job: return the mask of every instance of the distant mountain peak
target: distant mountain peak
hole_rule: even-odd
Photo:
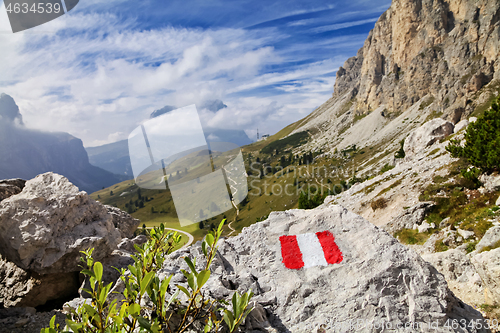
[[[217,100],[209,100],[204,102],[200,107],[200,109],[206,109],[212,112],[216,112],[222,109],[227,108],[227,105],[225,104],[220,100],[216,99]]]
[[[23,124],[22,116],[17,105],[12,97],[6,94],[2,93],[0,96],[0,119],[3,121],[16,122],[20,125],[24,125]]]
[[[201,104],[196,104],[198,111],[199,111],[203,109],[206,109],[212,112],[216,112],[222,109],[227,108],[227,105],[223,103],[223,101],[216,99],[214,100],[208,100]],[[167,105],[166,106],[151,113],[150,118],[150,119],[158,117],[171,111],[177,109],[177,106]]]
[[[160,109],[156,110],[155,111],[151,113],[150,117],[151,119],[154,118],[158,117],[171,111],[176,109],[177,107],[169,105],[167,105]]]

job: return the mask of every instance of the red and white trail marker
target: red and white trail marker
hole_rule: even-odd
[[[281,236],[280,238],[283,262],[288,269],[298,269],[316,266],[325,266],[342,262],[343,258],[342,253],[335,242],[333,234],[329,231],[322,231],[324,232],[310,233],[293,236]]]

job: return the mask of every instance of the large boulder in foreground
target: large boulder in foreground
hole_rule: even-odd
[[[412,250],[401,244],[386,232],[373,225],[361,217],[337,205],[322,206],[312,210],[293,210],[271,214],[267,220],[244,229],[240,235],[219,241],[219,255],[213,263],[211,278],[204,288],[212,297],[228,297],[236,290],[243,292],[251,288],[255,292],[256,309],[247,321],[245,331],[258,330],[272,332],[374,332],[372,324],[390,323],[395,326],[399,323],[419,323],[425,329],[412,331],[453,332],[467,332],[468,329],[445,327],[447,320],[482,320],[481,314],[455,297],[448,288],[444,276]],[[280,240],[280,236],[331,231],[344,258],[340,263],[299,269],[287,269],[283,263]],[[189,269],[183,260],[184,256],[201,257],[200,242],[191,247],[172,253],[160,273],[163,277],[174,273],[173,282],[186,286],[186,281],[179,269]],[[470,332],[488,332],[488,330],[476,330],[468,328]],[[307,244],[302,249],[303,253],[309,252]],[[350,324],[364,324],[353,329]],[[197,260],[201,268],[204,260]],[[429,324],[438,329],[427,329]]]
[[[429,121],[424,124],[411,133],[409,135],[405,140],[404,145],[404,150],[407,157],[411,157],[420,152],[427,147],[444,138],[452,134],[454,129],[454,125],[450,122],[444,120],[440,118],[436,118]]]
[[[64,177],[53,173],[46,173],[26,182],[18,180],[4,181],[0,183],[17,188],[14,192],[20,193],[12,195],[0,202],[0,307],[25,306],[40,306],[51,300],[64,298],[77,295],[81,282],[79,276],[81,251],[93,247],[95,258],[118,268],[127,266],[130,262],[130,251],[118,249],[129,243],[140,243],[140,241],[129,240],[124,237],[131,237],[140,222],[129,215],[113,207],[105,206],[89,197],[86,192],[82,192]]]
[[[90,198],[86,192],[82,192],[64,177],[53,173],[46,173],[26,182],[23,191],[0,202],[0,254],[23,269],[40,274],[52,274],[57,273],[79,271],[81,251],[91,247],[95,248],[94,255],[99,260],[105,257],[116,249],[122,238],[120,230],[115,227],[115,217],[108,212],[108,208]],[[126,222],[127,232],[131,229],[130,222]],[[135,219],[137,228],[139,221]]]

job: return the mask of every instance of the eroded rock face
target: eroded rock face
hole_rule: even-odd
[[[21,179],[11,179],[7,180],[0,180],[0,201],[1,201],[8,198],[13,195],[20,193],[24,187],[26,181]]]
[[[496,173],[488,175],[489,174],[482,174],[479,178],[479,180],[483,183],[483,187],[484,187],[486,191],[491,192],[500,190],[500,174]]]
[[[439,322],[439,332],[453,332],[444,328],[444,323],[450,318],[470,320],[482,318],[479,313],[456,298],[450,291],[443,276],[413,251],[401,244],[387,233],[355,214],[340,206],[319,206],[313,210],[292,210],[284,212],[273,212],[267,220],[244,229],[240,235],[223,240],[219,243],[219,254],[212,266],[212,275],[204,290],[215,297],[228,297],[236,290],[242,292],[251,288],[255,293],[254,300],[267,311],[258,311],[245,329],[251,331],[261,326],[263,331],[296,332],[316,332],[322,324],[326,332],[343,331],[333,327],[333,323],[345,323],[358,320],[396,322]],[[299,270],[288,269],[283,265],[279,237],[283,235],[295,235],[325,231],[332,231],[344,258],[340,264],[303,268]],[[182,257],[187,256],[200,258],[201,252],[200,243],[187,249],[178,251],[170,256],[160,273],[163,277],[174,273],[173,283],[187,284],[179,269],[188,269]],[[356,332],[372,332],[367,327]],[[205,264],[197,260],[201,268]]]
[[[440,118],[436,118],[426,123],[411,133],[409,135],[405,140],[404,145],[404,149],[406,156],[410,158],[427,147],[431,145],[437,141],[444,138],[453,133],[454,125],[450,122],[444,120]]]
[[[410,0],[395,0],[390,7],[379,19],[356,57],[351,58],[339,69],[335,83],[335,94],[341,95],[352,89],[356,89],[356,98],[357,110],[364,112],[385,105],[389,111],[404,110],[428,94],[433,95],[438,106],[453,118],[456,109],[463,108],[455,122],[464,114],[470,114],[473,110],[473,106],[466,102],[476,92],[493,79],[499,79],[500,57],[499,39],[500,31],[498,25],[500,4],[495,1],[483,0],[475,1],[457,0],[436,2],[431,0],[414,1]]]
[[[63,176],[51,173],[45,173],[27,182],[22,192],[5,200],[0,203],[0,253],[7,259],[23,269],[40,274],[50,274],[80,271],[79,263],[80,251],[91,247],[95,248],[94,254],[97,260],[104,258],[115,249],[122,238],[119,231],[113,223],[114,219],[106,207],[90,198],[85,192],[81,192]],[[129,234],[131,227],[127,221],[125,231]]]
[[[132,262],[130,255],[134,251],[133,244],[140,244],[146,240],[140,237],[130,240],[123,237],[132,236],[140,221],[113,207],[105,206],[91,199],[86,193],[80,191],[64,177],[53,173],[46,173],[26,182],[19,180],[0,181],[0,188],[4,185],[14,188],[12,195],[0,202],[0,306],[8,307],[30,306],[34,307],[45,304],[47,301],[77,295],[80,284],[79,276],[81,251],[93,247],[95,258],[109,265],[106,269],[106,276],[110,282],[116,279],[117,272],[111,267],[125,267]]]
[[[4,260],[0,255],[0,307],[14,307],[27,306],[34,307],[45,304],[49,300],[64,298],[74,296],[79,286],[79,279],[78,272],[72,272],[55,274],[41,275],[23,270],[11,262]]]
[[[132,238],[136,229],[141,222],[137,219],[133,218],[132,216],[116,207],[105,205],[106,209],[111,216],[114,227],[118,229],[122,238]],[[134,250],[132,248],[132,253]]]
[[[492,250],[483,252],[476,255],[471,258],[471,260],[485,285],[486,289],[486,296],[491,299],[487,299],[488,303],[492,304],[496,304],[500,303],[500,247]]]
[[[431,202],[422,202],[410,208],[409,208],[385,225],[384,224],[383,229],[393,235],[397,232],[403,229],[413,229],[418,227],[423,222],[426,215],[435,205]]]

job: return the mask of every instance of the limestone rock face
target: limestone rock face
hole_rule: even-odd
[[[483,252],[473,256],[471,260],[485,285],[486,289],[486,293],[491,299],[487,300],[491,303],[499,303],[500,301],[500,247],[492,250]]]
[[[406,109],[428,94],[434,96],[441,109],[454,116],[455,110],[459,110],[455,122],[459,121],[463,113],[469,113],[474,110],[466,102],[471,96],[494,78],[499,79],[500,57],[500,46],[498,42],[500,36],[499,15],[500,4],[496,1],[482,0],[477,1],[455,0],[438,2],[430,0],[395,0],[390,7],[379,19],[356,57],[351,58],[339,69],[335,83],[335,94],[341,95],[354,87],[357,91],[357,110],[362,112],[375,109],[384,104],[389,111],[394,110]]]
[[[337,205],[324,205],[312,210],[293,210],[271,214],[267,220],[243,229],[240,235],[219,241],[219,255],[213,263],[211,277],[204,289],[214,297],[228,297],[236,290],[242,292],[251,288],[255,293],[254,299],[260,307],[244,329],[248,332],[257,329],[269,332],[314,332],[324,330],[328,332],[349,332],[348,326],[342,330],[338,325],[347,325],[359,319],[366,323],[387,322],[439,322],[439,329],[435,332],[467,332],[443,327],[449,318],[471,320],[481,319],[480,313],[458,300],[448,288],[444,277],[412,250],[399,243],[396,239],[359,216]],[[283,263],[279,237],[285,235],[296,235],[326,231],[332,232],[343,255],[343,261],[338,264],[305,268],[298,270],[286,268]],[[187,285],[186,281],[179,269],[187,269],[183,256],[200,257],[201,252],[200,242],[189,248],[175,252],[166,260],[160,276],[174,275],[172,282]],[[362,327],[355,332],[373,332],[370,327]],[[201,268],[205,262],[197,260]]]
[[[487,231],[476,246],[475,251],[477,253],[487,247],[492,247],[499,242],[500,242],[500,226],[494,226],[487,230]]]
[[[479,178],[479,180],[483,183],[483,187],[487,190],[485,191],[491,192],[500,190],[500,174],[496,173],[490,175],[484,174],[482,174]]]
[[[437,141],[444,138],[453,133],[454,125],[451,123],[440,118],[436,118],[426,123],[419,128],[412,132],[406,139],[404,143],[404,149],[406,156],[410,158],[427,147],[431,145]]]
[[[106,205],[106,209],[111,216],[114,227],[118,229],[122,238],[132,238],[136,229],[141,222],[137,219],[133,218],[132,216],[125,212],[115,207]],[[135,251],[132,247],[131,252]]]
[[[356,56],[349,59],[338,69],[332,97],[309,115],[290,126],[293,134],[308,131],[315,133],[306,145],[294,150],[294,154],[322,149],[325,154],[335,155],[335,149],[344,150],[350,146],[373,148],[383,145],[384,149],[395,151],[400,148],[398,143],[420,124],[432,118],[440,117],[455,124],[468,117],[475,111],[484,107],[497,93],[500,76],[500,2],[488,0],[448,0],[444,1],[426,0],[394,0],[388,10],[381,15]],[[385,158],[380,167],[389,162],[389,158]]]
[[[0,190],[4,184],[14,194],[0,202],[0,307],[38,306],[44,304],[48,301],[77,295],[80,284],[79,276],[81,251],[91,247],[95,248],[93,254],[95,258],[106,264],[106,277],[109,282],[116,280],[117,273],[111,266],[119,268],[125,267],[132,262],[130,255],[134,250],[133,245],[144,242],[144,236],[130,240],[123,237],[132,235],[140,221],[113,207],[105,206],[91,199],[86,192],[82,192],[64,177],[53,173],[46,173],[26,182],[21,180],[0,181]],[[119,245],[123,250],[118,249]]]
[[[24,187],[25,183],[25,181],[21,179],[12,179],[8,180],[0,180],[0,201],[1,201],[13,195],[20,193]]]
[[[457,133],[468,126],[469,125],[469,121],[467,119],[463,119],[456,124],[454,128],[454,133]]]
[[[0,202],[0,254],[23,269],[42,274],[49,274],[80,271],[79,251],[94,247],[94,253],[97,260],[104,258],[113,251],[121,240],[120,232],[113,223],[113,218],[106,207],[90,198],[85,192],[81,192],[63,176],[51,173],[46,173],[26,182],[24,189],[18,194]],[[127,226],[126,233],[131,229]]]
[[[431,202],[422,202],[410,208],[409,208],[385,225],[384,224],[383,229],[393,235],[397,232],[403,229],[413,229],[421,225],[426,215],[435,205]]]

